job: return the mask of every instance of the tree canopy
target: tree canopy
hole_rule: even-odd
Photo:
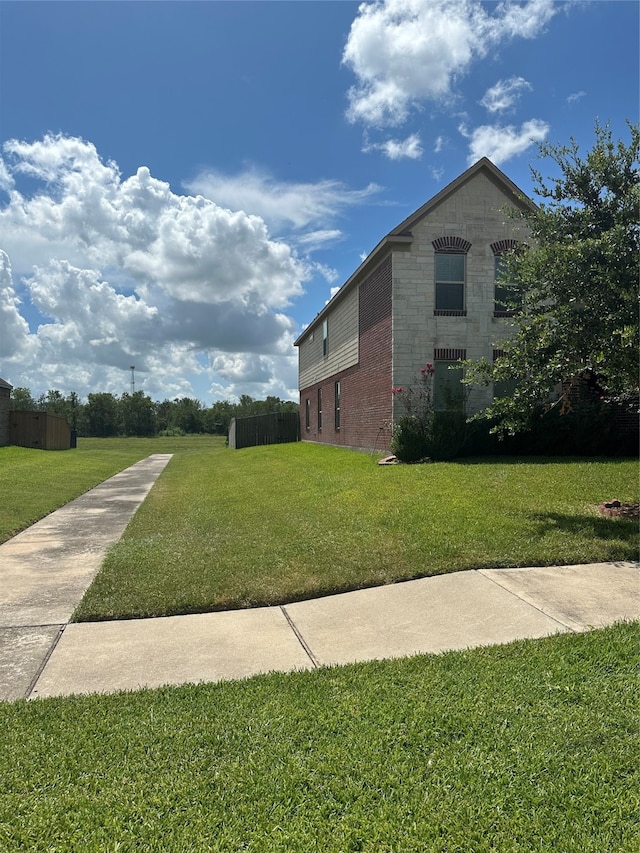
[[[270,396],[263,400],[257,400],[247,395],[242,395],[237,403],[224,400],[214,402],[210,408],[205,408],[199,400],[187,397],[159,402],[155,402],[140,390],[130,394],[126,392],[119,397],[109,392],[88,393],[87,402],[82,402],[76,393],[72,392],[65,397],[59,390],[53,389],[35,399],[28,388],[13,388],[10,406],[15,410],[39,410],[64,415],[80,436],[108,437],[122,435],[149,436],[157,434],[205,433],[227,435],[232,418],[278,412],[297,412],[299,408],[297,403]]]
[[[466,361],[466,383],[504,382],[509,394],[498,398],[481,415],[495,420],[496,429],[517,432],[537,406],[569,405],[571,388],[586,377],[605,399],[637,396],[639,351],[638,286],[640,239],[639,125],[629,124],[630,141],[613,140],[609,126],[595,125],[595,146],[582,158],[575,140],[568,146],[541,145],[541,156],[553,159],[560,173],[546,179],[539,170],[531,169],[540,203],[511,213],[525,222],[531,236],[529,246],[510,252],[500,265],[501,285],[509,290],[513,317],[513,334],[494,363]]]

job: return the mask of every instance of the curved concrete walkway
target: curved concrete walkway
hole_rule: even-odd
[[[286,671],[502,643],[521,638],[538,638],[560,632],[582,631],[640,617],[640,563],[608,563],[555,567],[465,571],[280,606],[154,619],[68,624],[70,616],[99,568],[106,548],[120,537],[129,520],[171,457],[155,454],[115,476],[0,547],[0,700],[136,689],[171,684],[241,678],[269,671]]]

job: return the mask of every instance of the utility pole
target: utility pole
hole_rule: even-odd
[[[133,395],[135,391],[135,366],[131,364],[130,368],[131,372],[131,394]]]

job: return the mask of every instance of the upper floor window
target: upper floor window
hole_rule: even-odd
[[[433,242],[435,253],[435,314],[458,316],[466,315],[465,306],[466,257],[471,246],[470,242],[460,237],[441,237]]]
[[[328,353],[328,319],[324,319],[322,325],[322,340],[323,356],[327,357]]]

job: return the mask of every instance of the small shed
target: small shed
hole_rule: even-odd
[[[11,411],[9,420],[10,430],[9,440],[11,444],[24,447],[47,450],[66,450],[71,448],[71,429],[65,416],[43,411]]]
[[[14,387],[4,380],[0,378],[0,446],[7,446],[10,442],[10,404],[11,392]]]

